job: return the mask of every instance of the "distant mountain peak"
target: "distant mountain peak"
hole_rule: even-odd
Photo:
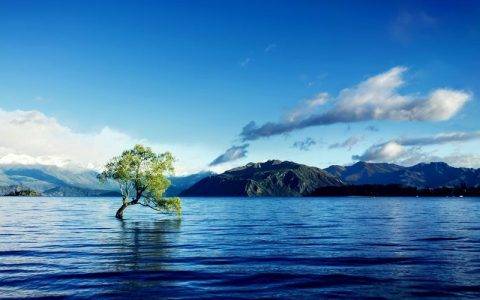
[[[267,160],[269,161],[261,162],[255,162],[257,163],[251,162],[246,164],[246,165],[238,167],[225,171],[225,173],[232,173],[239,172],[250,169],[268,169],[282,167],[294,167],[301,166],[303,165],[293,162],[289,161],[273,160]]]
[[[272,165],[276,165],[281,164],[285,162],[289,162],[287,161],[283,161],[275,159],[271,160],[269,160],[265,163]]]
[[[451,166],[444,162],[438,161],[433,162],[433,161],[431,162],[422,162],[415,165],[413,166],[436,166],[451,167]]]
[[[360,161],[350,166],[346,166],[344,169],[331,166],[325,170],[338,177],[348,184],[360,185],[365,184],[397,184],[419,188],[454,187],[463,184],[470,186],[478,186],[480,183],[480,170],[453,167],[444,162],[432,162],[422,163],[409,167],[405,167],[394,164],[386,163],[371,163]]]
[[[358,167],[364,166],[370,164],[367,162],[363,161],[359,161],[355,163],[351,166],[360,166]]]

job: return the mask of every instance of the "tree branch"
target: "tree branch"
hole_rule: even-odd
[[[163,210],[150,205],[146,203],[139,202],[137,203],[143,206],[148,207],[154,210],[159,211],[163,211]]]

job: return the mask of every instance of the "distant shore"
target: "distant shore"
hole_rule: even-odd
[[[447,197],[461,197],[465,196],[472,197],[476,197],[480,196],[480,187],[454,187],[426,188],[421,189],[417,188],[393,184],[391,185],[356,185],[323,187],[316,190],[307,196],[311,197],[326,196],[376,196],[380,197],[384,196],[393,197],[403,197],[407,196],[412,197],[438,197],[442,196]]]

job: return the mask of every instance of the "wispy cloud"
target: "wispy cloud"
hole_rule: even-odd
[[[473,140],[480,139],[480,131],[475,131],[473,132],[459,132],[441,133],[434,136],[427,137],[413,138],[399,139],[399,143],[405,146],[419,146],[434,145],[451,143],[456,142],[464,142]]]
[[[260,57],[259,56],[259,52],[258,50],[256,51],[252,51],[252,53],[250,53],[250,56],[244,58],[239,62],[239,66],[242,68],[245,68],[251,64],[254,60],[257,61],[262,58]],[[277,45],[273,43],[269,44],[263,49],[263,55],[265,56],[269,53],[274,51],[277,47]]]
[[[341,142],[335,143],[330,145],[329,148],[330,149],[341,148],[345,148],[349,150],[350,151],[351,150],[353,146],[357,145],[358,143],[364,139],[362,136],[352,136]]]
[[[248,66],[251,62],[253,60],[249,57],[248,57],[244,59],[239,63],[240,67],[244,68]]]
[[[221,154],[210,163],[209,166],[214,166],[222,164],[228,162],[240,159],[246,157],[248,150],[249,144],[242,144],[244,145],[237,146],[233,146],[225,151],[225,153]]]
[[[302,151],[309,151],[311,147],[315,145],[317,142],[313,139],[310,137],[308,137],[303,140],[298,141],[294,142],[293,147],[298,149]]]
[[[430,30],[437,25],[437,20],[432,16],[424,12],[415,12],[401,11],[396,17],[393,21],[390,28],[391,33],[394,39],[399,42],[403,44],[408,44],[413,40],[413,36],[418,33],[426,30]]]
[[[334,106],[330,109],[320,113],[304,113],[298,118],[288,119],[277,122],[269,122],[259,126],[253,121],[244,126],[239,136],[245,141],[254,140],[314,126],[321,126],[339,123],[349,123],[373,120],[420,121],[443,121],[452,118],[465,104],[472,96],[469,92],[444,88],[434,90],[428,96],[420,96],[416,94],[402,95],[397,91],[404,83],[403,75],[408,69],[404,67],[394,67],[386,72],[369,78],[354,87],[342,90],[334,102]]]
[[[326,71],[315,76],[311,76],[307,74],[301,74],[300,76],[300,80],[308,87],[312,87],[321,83],[328,75],[328,74]]]
[[[263,50],[267,53],[273,51],[277,48],[277,45],[273,43],[272,43],[268,45],[267,45],[265,49]]]

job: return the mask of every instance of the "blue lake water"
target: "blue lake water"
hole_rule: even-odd
[[[382,297],[389,298],[458,296],[480,298],[480,198],[360,198],[314,198],[310,199],[274,198],[183,198],[184,212],[182,219],[158,214],[144,207],[127,208],[125,221],[118,221],[113,216],[121,201],[114,198],[0,198],[0,297],[36,297],[53,296],[122,298],[126,297],[161,298],[311,298],[326,297],[353,298]]]

